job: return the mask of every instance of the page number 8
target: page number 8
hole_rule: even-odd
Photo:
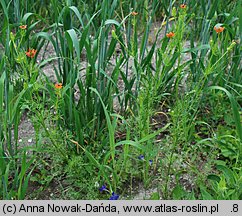
[[[238,204],[233,204],[233,208],[232,212],[238,212]]]

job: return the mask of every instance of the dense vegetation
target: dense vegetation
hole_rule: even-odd
[[[242,14],[242,0],[232,0],[178,0],[129,0],[49,0],[0,0],[0,172],[0,199],[135,199],[140,192],[145,191],[139,198],[150,199],[242,199],[242,114],[242,72],[241,68]],[[31,133],[26,124],[34,131],[30,140],[22,134]]]

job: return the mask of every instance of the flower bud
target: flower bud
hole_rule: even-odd
[[[15,34],[12,32],[10,32],[10,40],[13,41],[15,40]]]
[[[175,17],[176,15],[176,7],[173,7],[172,10],[172,16]]]
[[[115,30],[112,30],[112,36],[114,39],[118,39],[117,35],[116,34]]]
[[[236,44],[236,42],[234,40],[227,49],[227,51],[231,51]]]

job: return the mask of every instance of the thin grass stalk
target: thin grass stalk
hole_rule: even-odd
[[[20,21],[20,4],[19,0],[14,0],[13,5],[14,3],[14,13],[15,18],[14,21],[15,19],[15,23],[19,23]]]
[[[169,3],[168,13],[166,15],[166,22],[165,35],[168,31],[169,25],[169,21],[171,16],[172,6],[173,3],[172,0],[170,0]],[[163,6],[165,6],[164,1],[163,2]]]
[[[1,149],[4,153],[5,150],[4,141],[4,127],[5,129],[4,125],[5,121],[4,120],[4,75],[6,74],[2,73],[0,79],[0,123],[1,121],[0,126],[0,137]],[[3,59],[2,62],[0,63],[3,63]]]
[[[112,159],[112,165],[114,171],[116,166],[115,153],[115,138],[114,129],[112,125],[110,117],[103,101],[100,95],[96,89],[90,88],[93,92],[95,92],[99,98],[100,102],[101,102],[104,112],[107,123],[109,135],[108,134],[109,138],[110,151]],[[116,191],[116,186],[117,186],[116,182],[114,182],[114,188]]]

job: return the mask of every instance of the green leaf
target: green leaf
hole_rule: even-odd
[[[89,89],[94,92],[96,93],[99,98],[103,108],[107,123],[108,127],[109,135],[110,149],[112,157],[112,160],[114,164],[115,150],[115,144],[114,133],[114,129],[111,122],[110,117],[107,110],[105,105],[100,95],[97,90],[91,87]]]
[[[115,148],[122,145],[130,145],[136,147],[138,149],[144,150],[145,152],[145,149],[143,145],[141,145],[137,142],[130,140],[123,140],[125,141],[121,141],[115,144]]]
[[[205,188],[206,187],[200,187],[200,189],[203,201],[204,200],[214,200],[213,196],[209,193],[207,191]]]
[[[210,9],[207,17],[208,19],[212,19],[212,18],[217,10],[220,3],[220,0],[215,0],[217,1],[214,1],[210,4],[213,6],[209,7]]]
[[[94,157],[91,153],[82,147],[81,147],[90,161],[94,164],[93,165],[100,169],[101,164],[100,166],[100,164]]]
[[[0,148],[0,176],[3,176],[5,172],[6,168],[6,164],[7,165],[5,161],[4,154],[2,147],[1,145]]]
[[[82,26],[83,28],[84,26],[83,22],[81,16],[81,15],[77,8],[78,7],[72,6],[70,6],[69,9],[70,9],[75,13],[79,20]]]
[[[44,38],[46,40],[50,41],[54,47],[56,51],[56,44],[50,34],[46,32],[40,32],[38,33],[37,33],[33,36],[37,38],[40,37]]]
[[[139,139],[139,143],[145,142],[153,138],[159,134],[167,129],[170,125],[170,123],[167,124],[167,125],[153,133],[146,136],[140,140]]]
[[[80,42],[80,52],[81,52],[85,44],[85,43],[89,36],[88,34],[90,25],[93,20],[95,17],[100,11],[97,12],[90,18],[88,22],[85,26],[83,31],[82,32]]]
[[[121,24],[115,20],[111,19],[109,19],[105,21],[104,25],[116,25],[116,26],[120,27]]]
[[[172,196],[174,200],[180,200],[184,198],[182,197],[184,197],[186,193],[183,188],[179,185],[178,185],[173,189],[172,194]]]
[[[148,200],[160,200],[160,196],[158,192],[154,192],[153,194],[152,192],[150,199]]]
[[[78,64],[80,61],[80,55],[81,57],[80,50],[79,41],[76,33],[74,29],[69,29],[71,30],[67,30],[66,34],[67,38],[66,36],[70,50],[73,50],[73,46],[74,47],[76,52]]]
[[[233,113],[233,115],[235,123],[237,134],[240,140],[240,147],[239,152],[241,160],[242,158],[242,128],[241,124],[240,115],[238,108],[238,104],[233,96],[229,91],[222,87],[218,86],[212,86],[208,89],[219,90],[221,90],[226,93],[230,101]]]
[[[208,175],[207,179],[212,180],[218,182],[220,181],[220,177],[216,175],[212,174],[211,174],[209,175]]]
[[[3,107],[4,93],[4,79],[5,73],[3,73],[0,79],[0,115],[1,115],[4,109]]]
[[[217,165],[216,168],[221,171],[222,171],[225,177],[229,184],[229,185],[234,186],[236,183],[236,181],[233,171],[226,167],[222,165]]]
[[[8,18],[8,11],[4,0],[0,0],[0,2],[2,6],[4,14],[7,20]]]
[[[148,54],[143,60],[141,64],[144,69],[145,67],[145,66],[151,63],[151,60],[153,56],[156,46],[156,42],[155,42],[152,47]]]
[[[239,16],[239,33],[240,41],[240,45],[241,47],[242,39],[242,15],[241,10],[242,12],[242,6],[241,1],[239,2],[238,0],[238,4],[237,8]]]
[[[192,49],[187,48],[183,49],[181,53],[185,53],[189,52],[196,53],[198,51],[206,49],[210,49],[210,45],[208,44],[205,44],[201,45],[197,47],[191,48]]]
[[[24,23],[26,23],[28,18],[33,15],[35,14],[33,13],[27,13],[23,16],[22,21]]]

